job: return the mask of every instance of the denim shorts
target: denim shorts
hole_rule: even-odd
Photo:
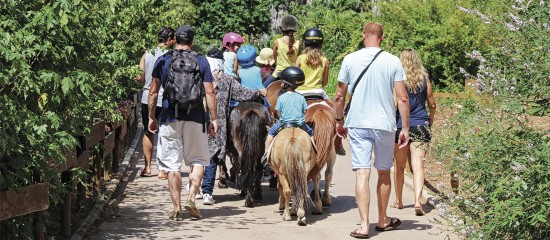
[[[395,133],[387,131],[367,128],[349,128],[348,131],[352,155],[352,169],[354,170],[367,168],[365,169],[371,169],[372,154],[374,149],[374,167],[378,170],[389,170],[393,165],[393,157],[395,144],[393,143]]]

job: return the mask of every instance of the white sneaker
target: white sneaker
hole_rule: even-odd
[[[208,194],[204,194],[203,197],[203,204],[206,205],[211,205],[215,203],[215,200],[214,200],[212,195]]]
[[[202,191],[199,189],[199,192],[195,195],[195,199],[202,199],[203,197]]]

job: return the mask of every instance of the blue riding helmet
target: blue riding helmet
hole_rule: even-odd
[[[257,55],[256,52],[256,48],[251,45],[247,44],[240,47],[237,52],[237,60],[239,64],[243,67],[249,67],[254,65],[254,62]]]

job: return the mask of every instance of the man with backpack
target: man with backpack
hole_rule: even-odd
[[[171,198],[174,209],[169,215],[169,219],[180,221],[184,218],[181,209],[181,194],[182,182],[180,169],[184,160],[186,165],[192,167],[189,176],[190,186],[188,198],[185,202],[184,207],[192,218],[201,218],[200,212],[195,205],[195,197],[199,190],[199,185],[203,177],[204,167],[210,164],[210,156],[208,146],[208,135],[213,136],[217,130],[216,100],[213,85],[213,79],[208,62],[205,57],[191,50],[194,38],[194,30],[190,27],[182,24],[175,33],[176,41],[176,49],[163,55],[156,61],[152,75],[153,79],[150,90],[148,103],[149,111],[149,130],[155,134],[158,130],[159,136],[157,155],[159,164],[158,168],[167,172]],[[155,109],[160,85],[164,88],[162,109],[158,122],[155,116]],[[207,106],[202,102],[205,96]],[[209,114],[204,110],[206,106]]]

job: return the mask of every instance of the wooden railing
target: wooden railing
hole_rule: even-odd
[[[61,212],[61,234],[66,237],[72,236],[72,218],[74,202],[79,210],[90,194],[87,189],[93,191],[93,196],[97,196],[102,193],[102,184],[111,179],[112,172],[118,168],[124,157],[125,149],[131,142],[137,129],[139,105],[140,107],[139,96],[137,92],[133,97],[134,108],[128,109],[129,115],[124,120],[113,123],[106,123],[101,120],[95,120],[90,126],[90,133],[80,138],[80,145],[65,152],[65,164],[51,164],[50,166],[60,172],[61,180],[69,189],[65,197]],[[42,225],[44,220],[44,210],[49,209],[49,184],[38,181],[34,185],[0,192],[0,221],[19,216],[30,214],[35,214],[37,225]],[[75,168],[91,172],[91,177],[86,178],[85,184],[92,187],[91,189],[76,181],[71,172]],[[44,233],[36,226],[36,239],[44,239]]]

